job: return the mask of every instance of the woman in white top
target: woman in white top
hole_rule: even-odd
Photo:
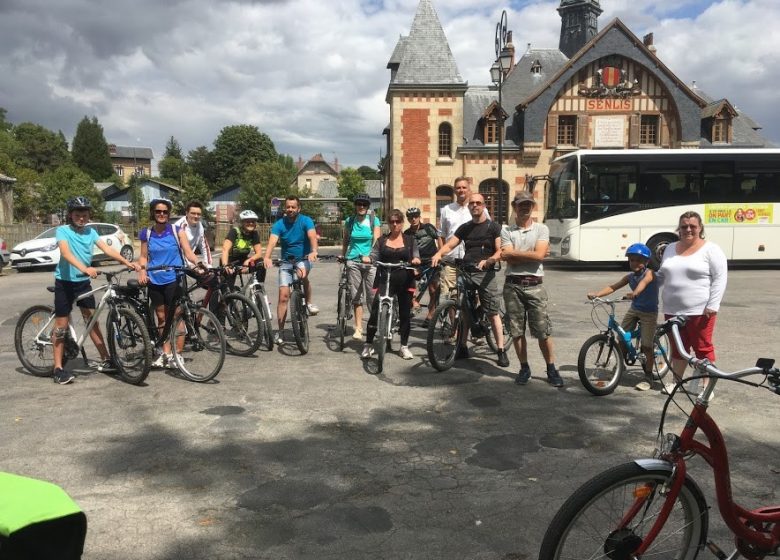
[[[716,318],[727,284],[727,259],[722,250],[715,244],[705,240],[704,229],[701,217],[697,212],[689,211],[680,216],[678,224],[679,241],[666,247],[658,274],[663,286],[662,293],[663,310],[666,318],[682,314],[689,318],[681,330],[682,340],[687,350],[692,349],[696,357],[716,361],[712,339]],[[672,356],[672,366],[675,377],[680,380],[687,365],[673,347]]]
[[[195,252],[199,252],[202,262],[210,268],[212,265],[212,257],[208,243],[205,234],[205,229],[201,221],[203,212],[203,205],[198,201],[192,201],[187,204],[185,212],[185,216],[177,220],[175,224],[179,229],[185,231],[191,249]]]

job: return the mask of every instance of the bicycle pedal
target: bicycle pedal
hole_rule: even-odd
[[[717,558],[720,560],[726,560],[728,557],[716,544],[708,540],[706,544],[707,549]]]

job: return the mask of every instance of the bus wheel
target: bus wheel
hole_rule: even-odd
[[[650,262],[650,267],[654,270],[658,270],[664,253],[668,245],[677,241],[678,241],[678,237],[672,234],[659,234],[649,239],[647,243],[652,255]]]

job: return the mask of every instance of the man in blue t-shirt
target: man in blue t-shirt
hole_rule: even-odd
[[[139,266],[122,257],[117,251],[100,238],[96,230],[88,225],[92,205],[87,197],[77,196],[67,202],[67,224],[56,228],[56,240],[61,255],[55,271],[54,306],[55,314],[55,322],[52,334],[54,367],[53,374],[54,381],[60,384],[70,383],[75,377],[63,369],[63,362],[65,338],[69,328],[69,317],[75,302],[80,309],[84,320],[88,322],[96,307],[95,296],[91,295],[77,301],[78,297],[92,290],[90,278],[97,278],[98,272],[91,264],[95,245],[110,257],[130,268],[139,270]],[[101,362],[98,367],[99,372],[112,372],[117,370],[112,363],[99,326],[96,324],[89,334],[101,357]]]
[[[271,254],[280,240],[282,262],[279,272],[279,292],[277,314],[279,329],[277,333],[277,343],[281,344],[282,338],[281,334],[285,323],[290,292],[290,285],[293,279],[294,269],[303,280],[306,300],[308,304],[308,310],[311,315],[315,315],[320,311],[312,302],[312,291],[308,276],[313,264],[317,259],[318,241],[314,222],[310,217],[300,213],[301,206],[299,197],[290,194],[285,200],[285,216],[273,224],[266,250],[264,262],[266,268],[273,266]]]

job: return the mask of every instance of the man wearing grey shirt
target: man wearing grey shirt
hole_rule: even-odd
[[[546,364],[548,382],[555,387],[563,387],[563,381],[554,365],[553,342],[551,336],[551,325],[547,310],[548,295],[543,285],[544,270],[542,262],[547,253],[549,245],[549,230],[546,225],[534,222],[532,215],[535,204],[533,193],[526,191],[517,193],[512,203],[515,214],[515,224],[503,230],[501,236],[501,259],[507,263],[506,278],[503,290],[506,313],[510,320],[510,331],[515,349],[521,366],[515,381],[517,385],[525,385],[532,377],[527,355],[526,326],[537,340]]]

